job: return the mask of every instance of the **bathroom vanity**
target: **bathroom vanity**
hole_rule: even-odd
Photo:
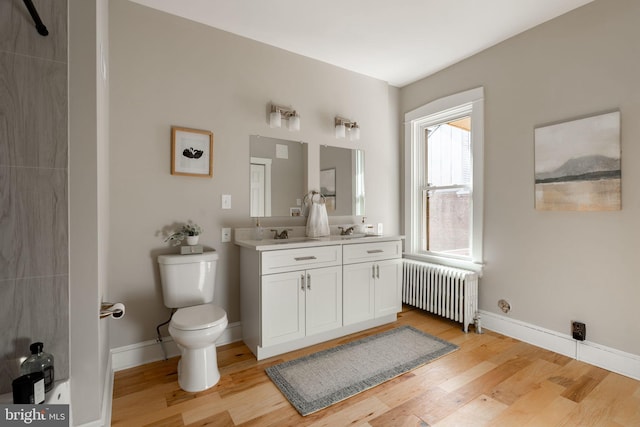
[[[250,235],[238,229],[235,243],[241,247],[241,311],[243,340],[259,360],[394,321],[401,308],[401,276],[402,236],[333,236],[318,238],[294,237],[284,240],[267,239],[258,241],[243,237]]]

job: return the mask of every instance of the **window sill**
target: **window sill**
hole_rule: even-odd
[[[478,274],[478,277],[482,277],[484,265],[483,263],[477,263],[472,261],[425,254],[417,254],[403,253],[403,257],[409,259],[437,264],[457,268],[459,268],[472,271]]]

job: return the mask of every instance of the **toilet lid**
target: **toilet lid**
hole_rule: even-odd
[[[224,322],[227,320],[226,313],[222,308],[213,304],[203,304],[179,309],[173,314],[171,321],[171,326],[180,330],[197,330],[212,327]]]

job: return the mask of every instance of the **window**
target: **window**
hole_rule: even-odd
[[[424,137],[426,173],[427,181],[422,192],[422,203],[425,217],[421,220],[425,225],[421,231],[420,251],[469,257],[471,242],[471,214],[472,198],[471,173],[470,116],[435,124],[426,128]]]
[[[424,258],[445,264],[477,269],[482,262],[482,211],[483,143],[483,88],[478,88],[434,101],[405,115],[405,216],[406,252],[408,256]]]

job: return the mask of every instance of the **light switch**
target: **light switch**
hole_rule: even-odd
[[[231,209],[231,195],[223,194],[222,197],[222,209]]]

